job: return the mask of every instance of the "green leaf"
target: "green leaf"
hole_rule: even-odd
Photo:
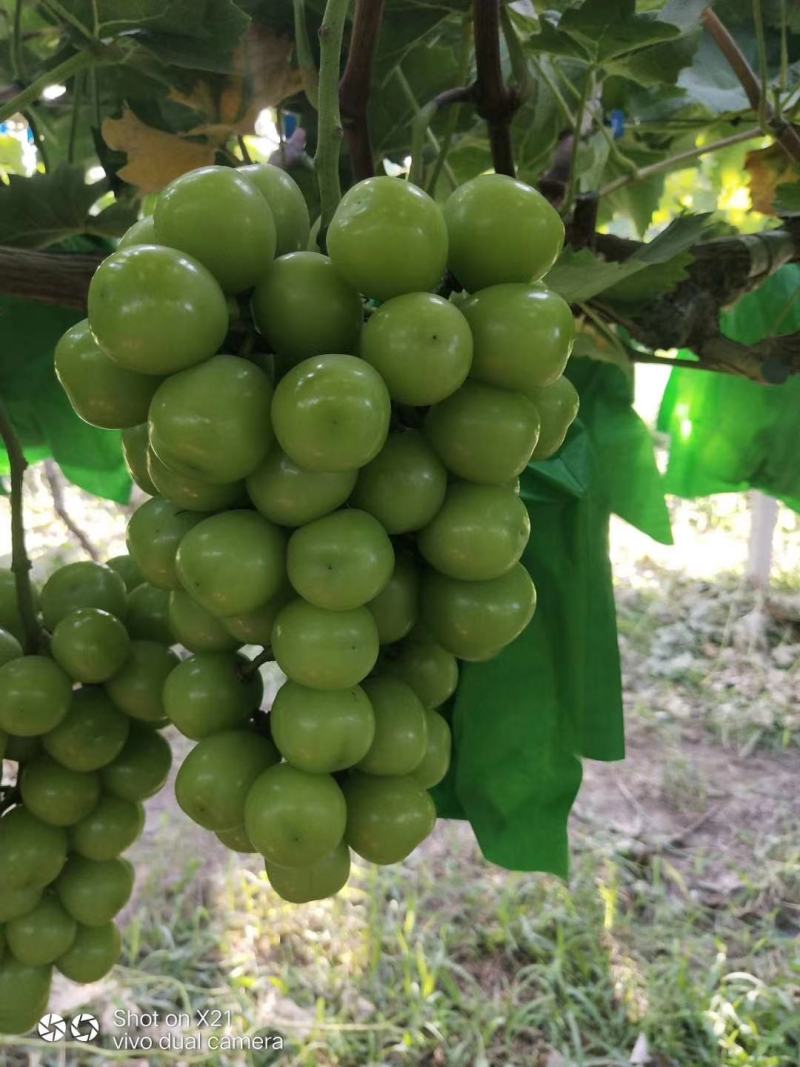
[[[659,43],[609,61],[603,65],[608,73],[623,76],[641,85],[674,85],[682,71],[691,65],[700,40],[699,33]]]
[[[800,215],[800,182],[784,183],[777,186],[775,197],[773,203],[773,210],[777,215],[786,216],[791,216]]]
[[[692,65],[683,70],[678,80],[678,85],[683,88],[690,99],[699,104],[711,115],[717,115],[749,109],[748,99],[738,79],[712,40],[705,35],[699,42]]]
[[[90,209],[107,191],[109,184],[104,180],[87,186],[82,167],[63,164],[51,173],[36,173],[29,177],[9,176],[9,185],[0,185],[0,244],[36,249],[47,247],[73,235],[85,233],[101,236],[117,236],[122,234],[134,217],[132,209],[117,203],[94,216],[90,214]]]
[[[564,55],[581,56],[592,62],[603,65],[662,41],[677,37],[680,31],[677,27],[658,20],[649,15],[637,14],[635,0],[585,0],[579,7],[567,9],[556,25],[543,20],[541,36],[535,39],[539,49]]]
[[[105,39],[124,39],[137,42],[164,62],[193,69],[223,72],[230,70],[232,53],[250,24],[250,18],[231,0],[108,0],[61,0],[61,4],[91,35],[94,24],[94,11],[97,10],[99,35]]]
[[[666,264],[684,254],[701,236],[708,223],[709,214],[680,216],[650,242],[644,245],[625,261],[619,263],[606,261],[587,249],[576,251],[566,248],[546,279],[547,284],[571,303],[590,299],[655,264]],[[658,277],[671,288],[678,269],[684,271],[685,263],[682,257],[679,265],[659,273]],[[651,290],[649,296],[655,295],[660,290]]]

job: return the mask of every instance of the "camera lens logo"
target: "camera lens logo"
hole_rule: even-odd
[[[64,1039],[66,1035],[66,1022],[63,1017],[54,1013],[44,1015],[37,1024],[37,1030],[39,1035],[45,1042],[52,1043],[60,1041]]]
[[[95,1040],[99,1033],[99,1024],[97,1018],[89,1013],[81,1013],[72,1019],[70,1026],[71,1033],[74,1039],[80,1042],[87,1043]]]

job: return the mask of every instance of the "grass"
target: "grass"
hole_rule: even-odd
[[[785,853],[783,839],[756,845],[750,880],[725,908],[692,889],[667,852],[628,860],[594,837],[580,843],[570,890],[550,876],[513,874],[488,866],[459,828],[446,827],[426,857],[396,869],[361,868],[341,897],[302,909],[281,903],[253,863],[226,862],[209,873],[200,859],[189,859],[177,880],[163,888],[175,870],[152,866],[125,935],[125,962],[87,1007],[100,1017],[108,1044],[112,1011],[193,1013],[212,1007],[231,1016],[234,1034],[281,1034],[284,1051],[201,1053],[202,1061],[214,1067],[279,1063],[284,1067],[367,1067],[410,1063],[416,1067],[529,1067],[554,1063],[580,1067],[627,1064],[638,1035],[645,1034],[655,1064],[688,1067],[795,1067],[800,1060],[800,979],[794,943],[800,911],[798,852]],[[112,1062],[107,1053],[83,1047],[74,1060],[39,1054],[37,1064]],[[175,1045],[171,1051],[150,1050],[146,1063],[202,1062]],[[702,856],[693,877],[701,883]],[[142,1027],[141,1034],[169,1033]]]

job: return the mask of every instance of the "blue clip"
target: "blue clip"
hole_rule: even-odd
[[[610,125],[614,139],[619,139],[624,135],[625,129],[625,118],[624,111],[620,109],[613,109],[610,113]]]
[[[295,131],[298,125],[297,116],[292,113],[285,113],[283,117],[284,135],[287,139],[291,137]]]

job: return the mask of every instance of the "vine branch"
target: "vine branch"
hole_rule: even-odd
[[[31,564],[27,554],[25,539],[23,494],[24,490],[24,475],[28,464],[5,404],[0,399],[0,434],[8,456],[10,469],[10,494],[12,553],[11,569],[14,574],[18,607],[24,633],[24,650],[31,653],[38,648],[42,634],[37,618],[30,576]]]
[[[0,123],[4,122],[15,114],[23,111],[38,99],[45,88],[51,84],[65,82],[76,74],[92,65],[96,57],[89,51],[83,51],[75,54],[41,75],[9,100],[0,105]]]
[[[354,178],[360,180],[374,175],[374,165],[367,116],[372,69],[383,12],[384,0],[355,0],[353,27],[345,70],[339,85],[339,105],[347,147]]]
[[[793,126],[776,115],[764,93],[759,79],[732,35],[713,10],[709,7],[703,12],[703,21],[705,26],[742,86],[752,109],[762,118],[766,120],[764,132],[775,137],[786,153],[795,162],[800,164],[800,136]]]
[[[341,197],[341,188],[339,170],[340,153],[343,134],[339,108],[339,79],[344,28],[350,0],[327,0],[323,20],[319,30],[320,52],[318,110],[319,116],[317,147],[314,160],[320,195],[320,240],[322,241]]]
[[[500,0],[474,0],[473,13],[475,45],[476,77],[474,96],[477,112],[487,123],[493,165],[496,172],[515,177],[515,171],[510,132],[511,120],[520,103],[518,93],[505,85],[503,79],[500,50]]]

